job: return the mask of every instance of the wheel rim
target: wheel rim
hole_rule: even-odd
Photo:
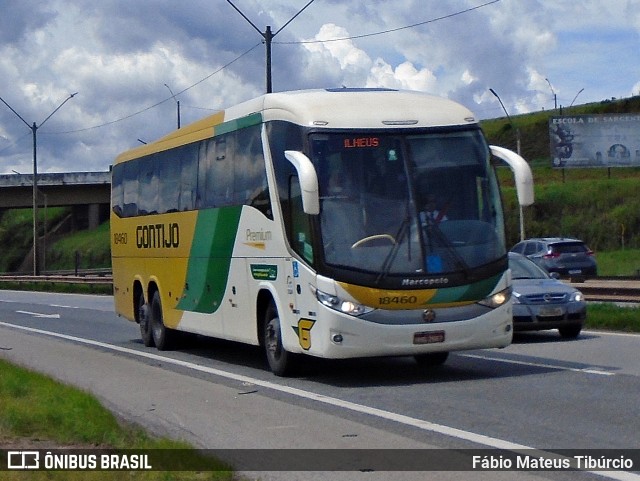
[[[160,309],[157,303],[153,303],[152,308],[151,323],[150,321],[152,333],[155,341],[161,338],[162,334],[163,327],[162,322]]]
[[[274,360],[278,360],[280,358],[282,350],[282,346],[280,338],[279,325],[279,318],[275,317],[268,322],[265,328],[265,343],[266,351],[269,357]]]

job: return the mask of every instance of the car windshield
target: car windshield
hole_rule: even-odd
[[[550,278],[548,274],[534,263],[526,258],[513,256],[510,255],[509,260],[509,266],[511,270],[513,279],[545,279]]]
[[[505,255],[502,211],[497,183],[490,165],[488,149],[479,129],[451,132],[428,132],[409,135],[391,135],[378,132],[362,132],[350,134],[311,134],[312,157],[318,173],[321,205],[320,224],[325,262],[330,265],[380,273],[381,277],[390,274],[438,274],[463,271],[492,262]]]

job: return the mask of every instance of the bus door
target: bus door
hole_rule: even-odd
[[[297,336],[296,344],[304,351],[311,349],[313,340],[311,335],[313,327],[316,322],[318,305],[315,295],[314,290],[316,283],[316,277],[314,272],[306,265],[295,259],[291,261],[291,276],[292,284],[289,284],[293,291],[293,303],[291,325],[293,331]]]
[[[291,326],[297,337],[296,342],[302,350],[307,351],[312,347],[311,333],[317,317],[317,302],[314,291],[316,284],[316,274],[312,267],[314,265],[315,255],[312,239],[311,216],[303,211],[300,183],[297,177],[293,176],[290,181],[290,214],[289,218],[290,224],[289,236],[291,247],[301,259],[292,258],[289,272],[288,289],[292,293],[293,299]],[[287,333],[282,333],[286,337]]]

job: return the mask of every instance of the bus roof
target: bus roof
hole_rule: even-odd
[[[338,129],[343,128],[357,129],[380,128],[404,128],[468,125],[476,122],[472,112],[456,102],[440,97],[420,92],[385,89],[361,89],[342,88],[332,89],[302,90],[267,94],[226,109],[181,128],[152,143],[130,150],[117,157],[116,163],[211,137],[228,122],[237,122],[246,117],[259,115],[262,121],[284,120],[303,126]],[[223,131],[230,130],[228,125]]]

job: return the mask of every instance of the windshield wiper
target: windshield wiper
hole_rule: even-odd
[[[393,245],[384,260],[380,274],[376,277],[376,284],[378,285],[389,273],[399,250],[402,242],[406,234],[410,229],[411,219],[412,217],[409,209],[407,209],[407,213],[394,237],[396,242]],[[409,261],[411,258],[411,241],[408,244],[408,253]]]
[[[431,223],[426,226],[427,235],[429,239],[430,252],[436,252],[433,247],[432,234],[438,245],[444,247],[449,255],[455,266],[463,271],[468,278],[470,270],[468,265],[456,250],[455,246],[452,245],[449,240],[439,227],[438,223]]]

